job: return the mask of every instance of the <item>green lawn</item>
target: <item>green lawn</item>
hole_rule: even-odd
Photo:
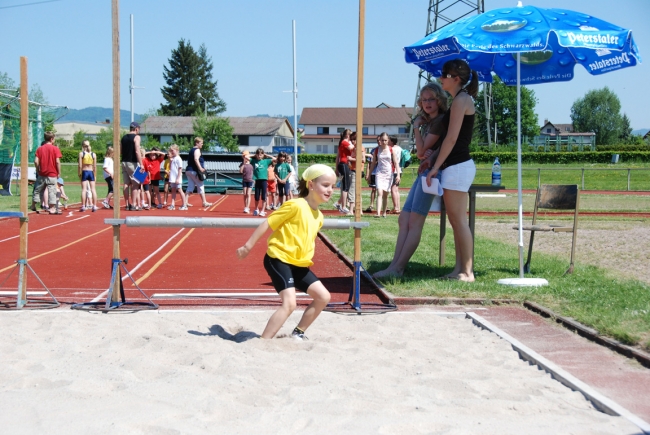
[[[408,266],[406,277],[383,282],[388,291],[398,296],[477,297],[490,299],[503,298],[534,301],[562,315],[574,318],[578,321],[627,344],[640,345],[650,351],[650,285],[637,281],[610,278],[604,269],[578,264],[573,274],[564,276],[569,260],[536,253],[533,274],[526,276],[547,278],[549,286],[533,288],[504,286],[496,283],[498,279],[518,277],[518,251],[511,246],[478,236],[475,242],[475,269],[476,283],[464,283],[434,279],[451,271],[454,263],[454,250],[453,239],[449,230],[446,244],[447,260],[443,267],[438,267],[438,250],[439,228],[438,220],[429,218],[425,226],[421,244]],[[364,220],[370,221],[370,227],[363,230],[361,248],[362,265],[371,273],[386,268],[392,259],[397,229],[397,216],[390,216],[386,219],[374,219],[364,216]],[[354,239],[348,231],[324,231],[330,239],[352,259],[354,251]]]

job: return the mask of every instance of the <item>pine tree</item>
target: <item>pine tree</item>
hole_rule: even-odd
[[[177,49],[172,50],[172,54],[169,60],[169,67],[164,66],[163,76],[167,85],[160,90],[167,104],[161,104],[161,116],[193,116],[204,114],[205,102],[203,98],[207,98],[208,113],[214,115],[224,112],[226,108],[225,104],[219,97],[217,91],[217,80],[213,81],[212,70],[213,66],[204,44],[200,47],[199,52],[195,51],[190,42],[181,38]],[[202,98],[197,95],[201,94]]]

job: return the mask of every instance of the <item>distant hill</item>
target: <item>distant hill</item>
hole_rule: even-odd
[[[70,122],[72,121],[93,123],[99,121],[104,122],[108,119],[113,120],[113,108],[90,107],[82,109],[70,109],[68,114],[67,114],[57,122]],[[131,121],[130,111],[124,110],[120,110],[120,126],[128,126]],[[142,115],[134,113],[134,120],[139,122],[142,117]]]
[[[644,136],[650,129],[646,128],[644,129],[633,130],[632,133],[633,135],[637,135]]]

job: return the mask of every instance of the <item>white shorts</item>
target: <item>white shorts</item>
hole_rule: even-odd
[[[451,190],[464,192],[468,192],[471,185],[472,184],[476,174],[476,168],[472,159],[458,164],[450,166],[442,170],[441,181],[441,185],[444,190]]]

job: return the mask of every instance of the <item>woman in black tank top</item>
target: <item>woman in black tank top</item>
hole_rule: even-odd
[[[427,184],[442,169],[443,198],[450,223],[453,229],[456,255],[455,268],[444,278],[470,282],[474,282],[473,265],[473,240],[467,219],[468,190],[475,176],[475,167],[469,152],[469,145],[471,141],[475,114],[475,107],[472,97],[476,97],[478,90],[478,77],[476,72],[470,69],[466,61],[458,59],[444,63],[440,81],[444,90],[455,98],[443,121],[447,126],[447,133],[433,167],[427,175]]]

